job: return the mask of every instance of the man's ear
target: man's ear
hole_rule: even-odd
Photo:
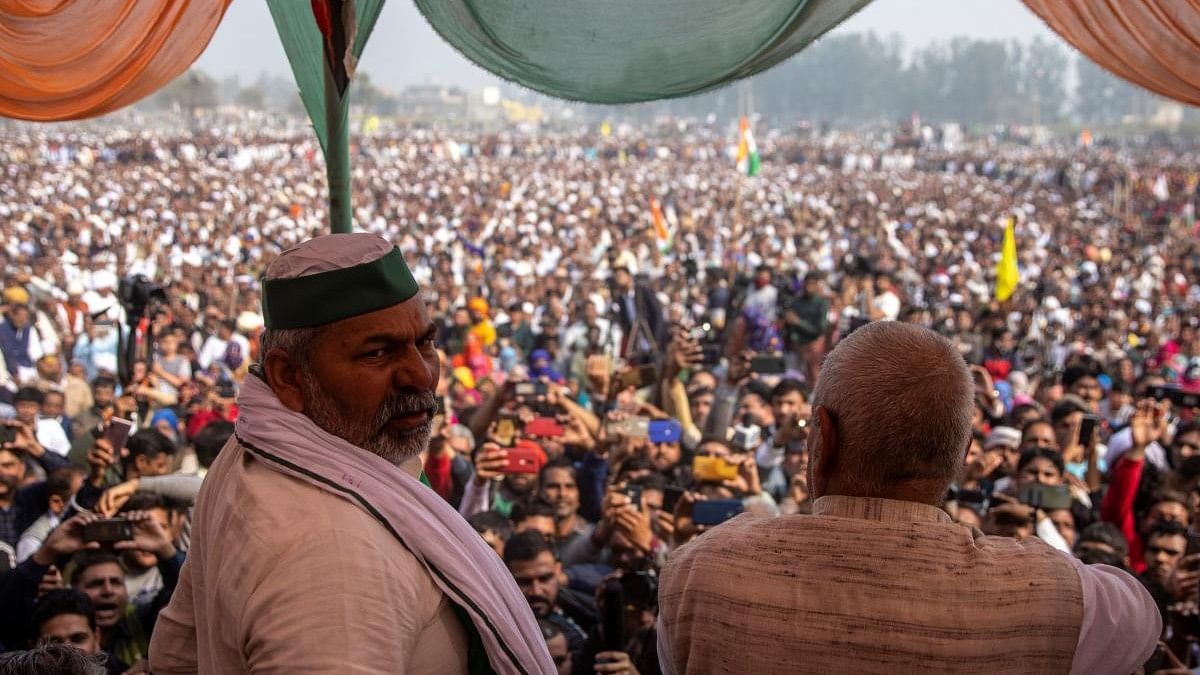
[[[293,412],[304,413],[304,399],[300,382],[300,375],[294,360],[285,350],[277,347],[270,350],[263,360],[263,370],[268,384],[283,404]]]
[[[827,493],[827,488],[836,471],[839,462],[838,447],[838,432],[836,424],[836,418],[830,410],[823,406],[818,406],[812,412],[817,418],[817,432],[812,439],[810,449],[809,480],[809,489],[814,499]]]

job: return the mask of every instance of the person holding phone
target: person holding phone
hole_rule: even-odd
[[[813,423],[809,431],[808,487],[813,497],[812,514],[768,519],[745,513],[706,532],[674,551],[663,571],[659,596],[659,654],[663,673],[714,672],[731,663],[745,673],[839,672],[874,673],[955,671],[1096,673],[1116,675],[1134,671],[1152,655],[1163,627],[1153,599],[1138,580],[1124,571],[1101,565],[1088,566],[1036,539],[987,538],[954,522],[942,508],[950,484],[959,474],[971,436],[975,392],[969,370],[951,342],[915,324],[879,320],[859,328],[832,349],[813,395]],[[712,640],[735,613],[738,618],[738,640]],[[890,382],[893,387],[862,386],[866,382]],[[946,583],[955,575],[971,583]]]
[[[15,420],[0,421],[0,542],[15,548],[22,533],[46,511],[45,482],[26,484],[27,473],[31,470],[27,458],[38,464],[47,474],[69,466],[67,460],[56,453],[47,451],[38,441],[33,428]]]

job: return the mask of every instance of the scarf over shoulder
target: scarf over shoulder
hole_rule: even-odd
[[[531,609],[499,557],[447,502],[415,477],[378,456],[324,431],[306,416],[287,409],[260,377],[247,377],[239,396],[240,412],[235,431],[241,444],[267,466],[355,503],[378,521],[426,567],[435,583],[470,620],[483,645],[491,670],[499,674],[552,675],[556,672]]]

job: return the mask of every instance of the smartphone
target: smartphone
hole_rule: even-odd
[[[719,482],[736,479],[738,475],[738,465],[729,462],[721,457],[697,456],[693,459],[693,476],[695,480],[706,482]]]
[[[671,485],[663,487],[663,511],[667,513],[674,513],[679,500],[685,491],[682,487]]]
[[[11,443],[16,441],[16,428],[4,424],[0,424],[0,448],[6,443]]]
[[[640,485],[627,483],[622,492],[630,501],[633,507],[640,512],[642,509],[642,495],[643,487]]]
[[[655,443],[666,443],[679,442],[681,438],[682,430],[680,423],[674,419],[666,420],[652,420],[648,422],[647,431],[647,437],[650,442]]]
[[[1099,416],[1092,414],[1085,414],[1082,420],[1077,441],[1080,445],[1086,447],[1090,441],[1100,421]]]
[[[110,519],[100,519],[84,525],[83,536],[84,542],[114,543],[120,541],[133,540],[133,530],[132,523],[122,518],[112,518]]]
[[[102,435],[102,438],[109,442],[114,453],[119,452],[124,446],[127,439],[131,432],[133,426],[133,422],[127,419],[116,417],[112,417],[109,422]]]
[[[563,429],[561,424],[557,420],[552,417],[536,417],[525,423],[525,434],[528,436],[540,436],[544,438],[557,438],[563,435]]]
[[[509,413],[503,413],[499,418],[496,424],[495,435],[497,440],[502,446],[507,447],[512,446],[515,440],[517,429],[517,419],[516,415]]]
[[[642,365],[632,370],[623,373],[620,380],[622,388],[632,387],[639,389],[654,385],[658,380],[657,368],[652,364],[648,365]]]
[[[778,355],[762,354],[753,356],[750,362],[750,372],[758,374],[782,374],[786,372],[786,364],[784,358]]]
[[[626,650],[625,637],[625,602],[623,586],[619,578],[613,578],[604,582],[601,593],[601,627],[603,651],[622,651]]]
[[[736,516],[744,511],[744,503],[740,500],[730,499],[728,500],[713,500],[696,502],[693,507],[693,522],[698,525],[718,525]]]
[[[722,356],[722,349],[720,345],[714,344],[705,344],[702,346],[701,365],[714,366],[720,363]]]
[[[545,453],[538,444],[522,440],[516,443],[514,447],[506,448],[507,458],[507,463],[500,473],[511,474],[538,474],[547,461]]]
[[[1063,485],[1052,486],[1035,483],[1023,486],[1019,491],[1018,498],[1021,503],[1044,510],[1070,509],[1072,503],[1072,498],[1068,487]]]
[[[650,419],[643,417],[629,417],[621,420],[611,420],[606,423],[606,432],[609,437],[622,436],[637,438],[648,438]]]
[[[547,385],[543,382],[522,382],[514,384],[514,392],[517,396],[528,397],[544,396],[547,392]]]

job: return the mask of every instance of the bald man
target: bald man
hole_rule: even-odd
[[[1086,566],[1037,539],[996,538],[953,522],[940,506],[972,440],[973,384],[965,362],[947,340],[914,324],[879,322],[860,328],[838,344],[825,361],[813,398],[814,422],[809,434],[809,486],[815,499],[812,514],[769,518],[745,514],[716,528],[674,552],[661,577],[659,651],[663,673],[871,673],[948,672],[1128,674],[1143,664],[1154,650],[1162,625],[1153,600],[1133,576],[1104,565]]]

